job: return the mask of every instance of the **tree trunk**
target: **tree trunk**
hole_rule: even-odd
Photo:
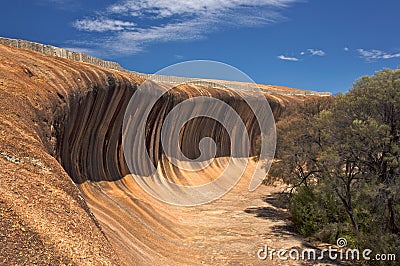
[[[348,193],[349,201],[348,203],[345,198],[341,195],[337,187],[336,187],[334,188],[336,193],[342,202],[349,217],[351,221],[355,233],[358,233],[359,231],[358,223],[357,222],[354,214],[351,202],[351,197]]]
[[[348,210],[346,209],[347,212],[351,220],[352,225],[355,232],[358,233],[359,229],[356,219],[352,210]]]
[[[387,205],[389,212],[389,227],[392,233],[398,234],[400,230],[398,224],[397,226],[396,215],[394,207],[393,197],[389,197],[388,200]]]

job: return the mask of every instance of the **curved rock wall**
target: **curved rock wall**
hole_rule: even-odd
[[[55,260],[65,263],[85,264],[143,264],[196,264],[213,252],[195,240],[202,234],[200,229],[185,222],[193,219],[192,214],[185,210],[163,204],[144,193],[130,177],[124,161],[121,143],[123,114],[131,96],[143,80],[137,76],[124,72],[111,70],[66,59],[0,45],[0,169],[0,216],[2,223],[8,217],[17,223],[7,234],[13,236],[14,241],[0,242],[0,258],[7,264],[48,264]],[[200,184],[212,179],[222,170],[229,151],[229,138],[221,125],[207,118],[196,118],[187,123],[182,131],[182,150],[188,157],[195,158],[200,154],[196,148],[199,140],[206,136],[213,137],[218,145],[217,160],[209,170],[194,174],[178,170],[165,160],[160,145],[160,129],[166,115],[176,104],[188,98],[201,95],[212,95],[232,106],[244,121],[252,140],[252,155],[256,154],[255,143],[260,130],[249,108],[232,90],[200,87],[196,85],[179,86],[159,100],[148,119],[146,139],[148,152],[165,177],[179,184]],[[305,98],[285,95],[266,95],[275,116],[279,116],[287,103]],[[25,255],[14,256],[17,249],[27,232],[39,240],[20,248]]]
[[[82,183],[88,180],[95,181],[105,180],[109,181],[118,180],[129,173],[125,163],[122,148],[122,124],[126,107],[138,84],[122,83],[111,75],[107,75],[107,86],[101,88],[95,87],[84,95],[76,96],[70,99],[70,103],[67,115],[62,123],[64,127],[60,132],[58,150],[58,159],[69,174],[76,183]],[[169,162],[165,166],[160,132],[166,116],[177,104],[191,97],[203,95],[217,95],[218,99],[227,103],[240,115],[246,126],[250,136],[251,142],[250,156],[256,156],[256,141],[260,131],[256,118],[245,102],[232,91],[199,89],[194,86],[185,86],[184,89],[174,89],[174,97],[167,95],[163,97],[155,104],[147,122],[147,136],[137,136],[146,138],[147,149],[155,167],[159,166],[163,169],[170,169]],[[217,157],[230,156],[230,139],[228,134],[221,124],[209,118],[194,118],[182,128],[181,141],[181,151],[189,158],[194,159],[199,157],[200,152],[197,146],[201,139],[208,137],[213,138],[217,145]],[[270,103],[277,114],[281,111],[281,105],[278,101],[271,98]]]

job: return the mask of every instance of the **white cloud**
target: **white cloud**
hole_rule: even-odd
[[[75,21],[74,26],[78,30],[90,32],[108,32],[103,35],[103,40],[97,44],[99,49],[112,49],[120,53],[134,53],[142,50],[145,45],[152,42],[160,42],[182,40],[193,40],[206,37],[210,32],[214,32],[226,27],[253,27],[281,21],[284,17],[279,13],[282,9],[302,0],[180,0],[123,0],[105,8],[104,12],[95,12],[102,15],[92,19],[83,19]],[[130,21],[135,21],[136,25]]]
[[[306,55],[317,56],[321,56],[321,57],[326,55],[326,53],[322,50],[312,49],[308,49],[305,51],[301,51],[300,54],[302,56]]]
[[[198,27],[195,26],[196,22],[183,22],[185,23],[168,24],[161,26],[157,26],[145,29],[141,28],[134,31],[124,31],[119,33],[113,37],[108,38],[104,43],[105,48],[109,50],[113,50],[123,54],[127,54],[136,53],[142,51],[145,44],[152,42],[161,42],[181,40],[196,39],[201,38],[201,25],[197,25]]]
[[[306,50],[313,56],[325,56],[326,54],[323,50],[309,49]]]
[[[235,0],[231,1],[227,0],[201,0],[203,1],[195,0],[125,0],[120,3],[109,6],[107,10],[112,13],[119,14],[128,14],[134,16],[144,16],[153,15],[156,17],[160,17],[164,18],[176,15],[209,15],[219,13],[238,8],[255,7],[263,7],[267,6],[272,7],[284,7],[296,1],[292,0]]]
[[[349,51],[349,48],[348,47],[344,47],[344,51],[347,52]]]
[[[279,55],[278,58],[285,61],[299,61],[299,59],[295,57],[288,57],[283,55]]]
[[[179,60],[180,60],[184,58],[184,56],[179,54],[175,54],[174,57]]]
[[[371,50],[357,49],[361,57],[368,61],[384,59],[400,58],[400,53],[390,53],[380,50],[374,50],[376,49]]]
[[[84,31],[95,32],[117,31],[128,30],[133,30],[135,25],[136,24],[131,22],[118,20],[99,18],[95,18],[97,19],[84,19],[75,21],[73,25],[76,29]]]

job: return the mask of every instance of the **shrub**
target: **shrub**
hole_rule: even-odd
[[[320,230],[327,221],[327,215],[325,210],[321,205],[320,199],[317,194],[311,186],[305,187],[305,186],[297,189],[291,198],[290,209],[295,228],[299,233],[305,236],[310,236]]]

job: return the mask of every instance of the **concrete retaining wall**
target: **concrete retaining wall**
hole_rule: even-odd
[[[102,60],[82,53],[80,52],[76,52],[53,46],[36,43],[23,40],[19,40],[0,37],[0,43],[8,46],[13,47],[35,51],[45,54],[59,57],[81,62],[85,62],[103,67],[122,71],[124,70],[119,64],[115,62]]]

